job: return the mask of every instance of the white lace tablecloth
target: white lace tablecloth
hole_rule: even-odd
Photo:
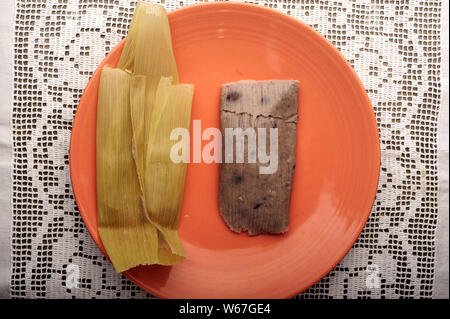
[[[307,23],[323,35],[340,50],[353,66],[366,88],[372,102],[380,133],[382,162],[378,193],[369,219],[357,242],[342,262],[317,284],[301,294],[299,298],[417,298],[448,297],[448,174],[448,112],[448,12],[448,2],[439,0],[419,1],[321,1],[315,0],[287,1],[247,1],[260,4],[288,14]],[[135,3],[123,0],[15,0],[2,2],[0,29],[1,48],[0,109],[0,291],[1,297],[50,298],[144,298],[149,296],[115,271],[93,242],[80,217],[71,188],[68,153],[72,122],[79,100],[90,77],[102,59],[126,34]],[[189,0],[179,1],[161,0],[168,10],[201,2]],[[76,270],[80,279],[78,288],[68,284],[68,278]]]

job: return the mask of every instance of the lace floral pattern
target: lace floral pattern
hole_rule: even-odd
[[[357,242],[343,261],[322,280],[299,296],[303,298],[370,298],[431,297],[433,289],[438,192],[437,165],[437,125],[440,102],[440,0],[418,1],[389,0],[343,1],[303,0],[299,1],[249,1],[284,12],[309,24],[336,46],[353,66],[366,88],[373,105],[380,132],[382,156],[381,174],[377,197],[369,219]],[[17,298],[141,298],[150,296],[113,270],[110,264],[95,245],[81,219],[71,189],[68,154],[72,121],[83,90],[100,61],[126,34],[135,3],[123,0],[16,0],[14,52],[14,100],[12,114],[13,160],[13,190],[11,296]],[[170,10],[200,1],[158,1]],[[70,281],[75,270],[80,278],[77,286]]]

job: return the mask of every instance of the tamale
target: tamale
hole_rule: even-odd
[[[157,232],[153,224],[147,220],[142,204],[138,179],[132,154],[132,131],[130,113],[130,74],[119,69],[104,67],[101,76],[98,94],[96,148],[98,230],[107,253],[116,270],[120,272],[141,264],[153,264],[158,262],[158,237]]]
[[[235,232],[247,231],[249,235],[268,234],[278,234],[286,232],[289,226],[289,209],[291,193],[295,170],[298,112],[298,98],[299,86],[298,81],[290,80],[267,80],[265,81],[241,81],[224,84],[221,91],[221,129],[223,137],[222,148],[226,147],[226,130],[230,128],[253,129],[258,130],[258,153],[261,151],[260,141],[265,145],[264,150],[270,149],[269,154],[274,154],[274,161],[263,163],[258,155],[258,161],[243,163],[229,163],[225,160],[220,166],[219,185],[219,203],[220,213],[228,227]],[[266,138],[267,134],[260,140],[259,129],[268,132],[276,130],[276,142],[272,145],[272,137]],[[231,155],[236,154],[237,146],[233,145]],[[244,156],[248,158],[250,150],[245,148]],[[261,173],[263,167],[267,173]]]

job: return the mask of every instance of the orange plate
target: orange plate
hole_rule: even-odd
[[[152,266],[140,266],[124,273],[132,281],[150,293],[160,297],[173,298],[273,298],[290,297],[306,289],[327,274],[344,256],[356,240],[368,217],[376,192],[379,174],[380,154],[378,131],[372,108],[364,88],[352,68],[334,47],[310,27],[290,17],[259,6],[227,3],[213,3],[179,9],[169,14],[175,54],[182,83],[194,83],[195,89],[191,119],[201,119],[202,129],[219,126],[219,100],[221,83],[240,80],[298,79],[300,83],[297,158],[290,212],[290,230],[283,236],[264,235],[249,237],[245,234],[235,234],[226,227],[219,214],[218,203],[218,180],[219,166],[215,164],[188,164],[179,232],[188,258],[174,267]],[[102,62],[90,81],[80,102],[73,125],[70,152],[71,179],[76,200],[84,222],[97,245],[105,252],[97,230],[95,142],[97,93],[101,68],[107,64],[115,67],[124,44],[123,40]]]

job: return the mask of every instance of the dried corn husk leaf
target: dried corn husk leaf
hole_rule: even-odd
[[[155,92],[161,76],[172,76],[174,84],[178,84],[178,72],[172,46],[172,41],[170,27],[166,10],[163,6],[146,3],[145,7],[140,18],[137,30],[135,55],[134,62],[134,73],[138,75],[143,75],[147,76],[149,81],[155,82]]]
[[[162,78],[156,94],[156,98],[152,112],[150,130],[148,138],[150,142],[148,145],[145,172],[145,204],[148,217],[158,229],[174,254],[184,256],[184,251],[178,236],[178,230],[179,216],[183,197],[186,168],[186,163],[174,163],[170,157],[171,148],[177,142],[170,139],[172,131],[176,128],[184,128],[189,130],[191,109],[193,94],[193,86],[185,84],[172,85],[168,86],[166,78]]]
[[[169,128],[189,126],[193,87],[188,85],[171,85],[178,82],[178,74],[172,48],[172,43],[167,14],[163,7],[155,4],[138,2],[122,54],[118,64],[118,69],[104,68],[101,76],[99,92],[97,134],[98,226],[103,243],[116,270],[120,272],[140,264],[150,264],[173,265],[184,259],[185,254],[177,231],[185,178],[186,164],[172,164],[169,157],[171,145]],[[164,193],[165,198],[159,198]],[[146,208],[151,203],[151,209]]]
[[[117,67],[124,70],[128,70],[133,71],[135,54],[137,33],[138,27],[142,13],[146,11],[146,6],[150,5],[152,4],[142,2],[138,2],[135,9],[125,42],[125,44],[120,57]]]
[[[146,151],[143,147],[143,141],[145,138],[145,125],[144,116],[145,108],[147,104],[145,94],[146,76],[135,75],[131,77],[130,92],[130,108],[133,136],[132,150],[136,165],[136,169],[138,176],[142,195],[144,187],[143,181],[145,162],[145,157]]]
[[[133,112],[134,116],[139,116],[134,120],[143,122],[143,130],[134,134],[137,152],[141,154],[138,166],[139,175],[144,177],[145,173],[142,169],[141,160],[145,160],[148,143],[147,137],[150,123],[152,122],[150,118],[157,88],[161,77],[171,77],[174,83],[178,83],[178,73],[172,47],[172,42],[170,28],[167,13],[164,7],[159,5],[148,3],[139,3],[136,21],[137,21],[136,27],[132,29],[135,32],[127,37],[127,43],[130,42],[130,46],[135,45],[133,62],[130,67],[133,71],[135,76],[145,76],[145,103],[135,104]],[[138,109],[141,106],[142,110]]]
[[[144,192],[145,186],[144,182],[145,180],[145,164],[142,156],[144,149],[142,146],[136,144],[136,136],[143,133],[143,124],[142,111],[145,107],[145,89],[146,77],[137,75],[132,77],[131,81],[130,96],[130,106],[133,129],[133,151],[136,164],[138,179],[139,179],[142,201],[145,210],[145,205]],[[173,265],[185,258],[183,248],[177,247],[177,250],[172,251],[171,247],[166,242],[161,234],[158,237],[158,263],[164,265]],[[160,85],[162,89],[158,90],[158,94],[157,104],[165,105],[171,91],[167,89],[171,88],[172,78],[161,78]],[[154,116],[155,120],[150,127],[156,129],[161,116],[160,112]]]
[[[97,184],[97,198],[98,230],[107,253],[116,270],[120,272],[141,264],[153,264],[158,262],[158,234],[153,224],[147,220],[142,204],[138,179],[132,154],[132,133],[130,113],[130,74],[119,69],[104,67],[101,74],[98,97],[96,148]]]

